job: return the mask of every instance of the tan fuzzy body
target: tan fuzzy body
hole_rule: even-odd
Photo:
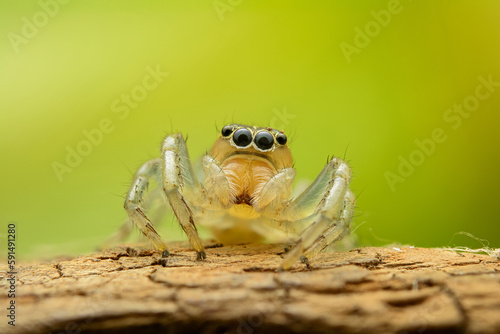
[[[234,204],[234,209],[230,212],[239,217],[249,216],[247,218],[253,218],[258,215],[251,207],[258,203],[262,189],[269,180],[277,173],[274,167],[265,159],[252,155],[238,155],[225,160],[221,167],[228,180],[231,197],[230,201]]]

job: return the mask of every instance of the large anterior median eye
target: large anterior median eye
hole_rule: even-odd
[[[241,147],[247,147],[252,141],[252,134],[248,129],[242,128],[237,130],[236,130],[233,135],[233,141],[236,146]]]
[[[254,141],[257,147],[262,150],[268,150],[272,148],[274,144],[274,138],[272,134],[270,132],[266,131],[261,131],[256,134]]]

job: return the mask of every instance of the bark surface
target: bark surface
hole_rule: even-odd
[[[86,256],[18,267],[16,290],[16,327],[8,326],[5,314],[0,324],[0,333],[247,333],[421,333],[500,333],[500,261],[486,255],[459,253],[436,249],[412,248],[362,248],[344,252],[323,253],[307,265],[298,262],[290,272],[275,272],[283,257],[283,246],[257,244],[232,246],[208,245],[206,261],[195,261],[195,254],[186,244],[178,243],[171,250],[171,257],[163,264],[157,254],[149,250],[129,249],[123,246]],[[3,311],[11,300],[2,292],[1,303]],[[5,293],[10,284],[4,277],[0,282]]]

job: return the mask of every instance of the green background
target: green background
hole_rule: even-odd
[[[6,236],[6,223],[14,220],[18,226],[18,254],[24,258],[91,251],[118,227],[127,216],[121,206],[133,172],[146,160],[159,156],[159,145],[166,133],[179,132],[189,135],[188,145],[192,159],[201,157],[217,137],[216,127],[232,122],[281,127],[289,134],[298,180],[312,180],[320,172],[328,155],[345,156],[353,170],[352,189],[359,195],[355,223],[362,245],[385,245],[393,242],[427,247],[456,246],[482,247],[479,241],[455,234],[462,230],[489,241],[490,247],[500,247],[500,226],[498,222],[500,86],[454,129],[443,118],[446,110],[474,95],[481,76],[500,83],[500,1],[401,1],[395,13],[381,25],[373,18],[392,6],[386,1],[225,1],[208,1],[73,1],[66,3],[1,0],[0,5],[0,179],[0,220],[6,222],[0,235]],[[61,183],[53,169],[53,162],[65,163],[68,146],[74,149],[86,138],[81,131],[97,128],[103,119],[110,119],[114,127],[71,172],[63,173]],[[434,129],[442,128],[446,137],[407,178],[391,187],[386,179],[386,172],[397,173],[401,158],[408,159],[418,148],[414,141],[429,139]],[[142,84],[148,66],[169,73],[127,116],[113,112],[112,103]],[[162,233],[166,240],[186,239],[171,216],[166,219]],[[369,39],[358,36],[358,51],[347,58],[340,45],[355,45],[356,31],[370,29]],[[35,33],[24,25],[38,23]],[[53,15],[43,14],[43,7]]]

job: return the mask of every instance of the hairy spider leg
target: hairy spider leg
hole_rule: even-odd
[[[319,252],[328,241],[332,242],[341,238],[346,230],[348,230],[354,204],[354,197],[348,189],[351,173],[349,166],[339,158],[333,158],[327,164],[312,184],[297,198],[289,203],[280,213],[281,219],[286,218],[284,224],[289,225],[300,224],[295,229],[300,229],[307,222],[313,222],[303,230],[298,240],[290,251],[286,255],[280,267],[283,271],[288,269],[307,252],[313,254]]]
[[[135,223],[141,231],[163,255],[168,255],[168,251],[166,246],[158,234],[145,214],[141,203],[144,193],[148,187],[150,178],[155,176],[159,172],[160,164],[160,159],[154,159],[147,162],[141,166],[135,175],[124,204],[124,207],[133,223]]]
[[[162,145],[162,156],[161,171],[162,175],[163,189],[172,208],[182,228],[186,234],[189,240],[191,245],[197,253],[197,259],[201,260],[206,258],[206,254],[201,240],[198,234],[192,208],[185,198],[191,198],[195,201],[205,202],[204,198],[204,191],[196,177],[193,170],[185,142],[181,134],[173,134],[165,138]]]
[[[304,254],[307,258],[311,258],[315,256],[328,246],[333,243],[342,239],[345,235],[349,234],[350,228],[350,221],[351,221],[355,205],[355,196],[352,191],[348,189],[345,196],[344,201],[344,207],[338,223],[334,224],[325,230],[319,238],[309,247],[305,249]]]
[[[156,222],[160,221],[165,214],[166,210],[164,195],[161,188],[156,188],[149,191],[149,193],[144,196],[143,204],[143,208],[147,211],[149,216],[151,217],[150,222],[154,227]],[[117,244],[124,241],[131,233],[133,229],[134,224],[129,220],[131,219],[126,219],[122,224],[119,229],[104,242],[101,247],[104,249],[109,248],[113,245]],[[161,184],[161,181],[156,180],[157,184]],[[160,175],[159,171],[156,175]]]

